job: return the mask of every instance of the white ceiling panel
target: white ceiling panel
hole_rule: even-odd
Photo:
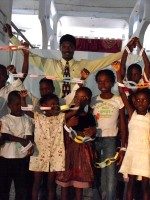
[[[131,13],[137,1],[138,0],[54,0],[54,1],[58,16],[60,17],[60,23],[65,27],[89,28],[90,30],[98,28],[123,28],[127,27],[127,23],[129,19]],[[15,14],[14,22],[18,28],[23,29],[28,33],[30,28],[30,36],[31,34],[31,28],[35,29],[35,26],[27,20],[19,22],[19,15],[17,19],[16,14],[31,15],[38,15],[39,0],[13,0],[13,8],[12,13]],[[36,26],[40,28],[40,23]],[[38,20],[38,16],[36,16],[36,21]],[[36,45],[40,45],[38,41]],[[38,32],[36,28],[36,33]],[[32,34],[35,35],[35,33]]]

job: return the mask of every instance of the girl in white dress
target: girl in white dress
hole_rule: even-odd
[[[127,98],[123,88],[123,83],[121,78],[120,69],[120,63],[116,61],[113,65],[117,73],[117,75],[119,90],[121,96],[128,113],[129,117],[129,122],[128,127],[129,131],[129,135],[127,148],[125,156],[119,172],[121,172],[125,177],[129,176],[129,180],[127,190],[127,195],[126,199],[128,200],[132,200],[133,198],[133,192],[135,184],[136,179],[137,175],[142,177],[142,190],[143,200],[149,200],[150,198],[149,182],[150,176],[150,114],[148,111],[150,104],[150,90],[146,88],[145,89],[137,90],[132,99],[132,100],[134,107],[132,107]]]

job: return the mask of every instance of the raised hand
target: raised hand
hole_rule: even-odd
[[[16,71],[16,67],[14,65],[11,65],[7,66],[8,73],[9,72],[13,74],[16,74],[17,72]]]
[[[136,46],[136,42],[137,44],[138,38],[137,37],[133,37],[127,44],[126,46],[130,49],[131,53]]]
[[[120,70],[121,63],[119,61],[115,61],[111,64],[113,68],[116,72]]]
[[[24,54],[24,56],[28,56],[29,54],[29,44],[25,42],[21,41],[21,46],[25,47],[22,49],[22,50]]]
[[[21,97],[22,98],[26,98],[24,97],[28,96],[27,90],[21,90],[19,93],[19,94]]]
[[[84,80],[89,76],[90,72],[85,68],[84,67],[81,71],[81,80]]]
[[[138,38],[137,37],[136,44],[139,49],[142,49],[142,46]]]
[[[8,34],[8,35],[10,38],[13,37],[12,29],[10,25],[8,24],[4,24],[3,27],[3,31]]]

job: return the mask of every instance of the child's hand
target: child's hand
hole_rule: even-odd
[[[115,61],[111,64],[113,68],[116,72],[120,70],[121,63],[119,61]]]
[[[119,166],[121,165],[124,157],[125,153],[124,151],[119,151],[119,155],[118,156],[116,165]]]
[[[83,132],[84,135],[90,137],[92,137],[95,133],[96,135],[96,128],[94,127],[88,127],[90,128],[85,128]]]
[[[21,41],[21,46],[25,46],[24,47],[22,50],[24,54],[24,56],[28,56],[29,54],[29,44],[25,42]]]
[[[66,125],[68,128],[74,126],[76,126],[78,123],[78,118],[74,116],[72,117],[67,121]]]
[[[17,72],[16,71],[16,67],[14,65],[10,65],[6,67],[8,68],[7,69],[9,73],[16,74]]]
[[[20,140],[20,144],[24,147],[26,147],[29,143],[30,141],[27,139],[25,139],[21,138]]]
[[[34,152],[34,146],[33,146],[27,151],[27,155],[32,156]]]
[[[84,80],[89,76],[90,72],[85,68],[84,67],[81,71],[81,80]]]
[[[131,39],[126,46],[130,49],[131,53],[136,46],[136,43],[138,39],[139,38],[135,37]]]
[[[137,37],[136,44],[139,49],[143,48],[142,47],[142,46],[138,38]]]
[[[11,26],[8,24],[4,24],[3,27],[3,31],[8,34],[9,37],[11,38],[13,35]]]
[[[19,91],[19,96],[20,94],[21,98],[26,98],[24,97],[28,96],[27,90],[21,90],[23,91]]]

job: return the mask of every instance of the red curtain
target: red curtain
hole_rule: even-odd
[[[121,51],[122,44],[122,40],[120,39],[92,39],[80,38],[76,38],[76,50],[79,51],[83,51],[98,52],[115,53],[119,52],[120,51]]]

